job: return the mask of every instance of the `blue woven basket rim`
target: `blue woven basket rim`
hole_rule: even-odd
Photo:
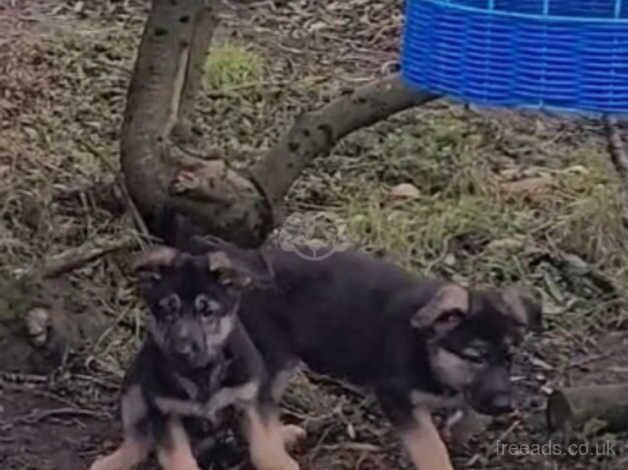
[[[515,12],[511,12],[504,10],[492,10],[488,8],[482,8],[458,4],[453,1],[435,0],[418,0],[451,9],[481,14],[494,17],[504,17],[515,18],[545,22],[553,22],[557,21],[564,22],[584,23],[617,24],[628,24],[628,18],[616,18],[610,17],[588,18],[573,16],[558,16],[538,14],[534,14]]]

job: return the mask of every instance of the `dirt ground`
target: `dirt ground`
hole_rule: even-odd
[[[472,108],[441,101],[410,111],[348,137],[328,156],[309,167],[287,199],[290,211],[329,210],[346,221],[352,241],[377,255],[391,257],[415,272],[444,275],[470,284],[524,282],[543,295],[546,317],[545,331],[527,338],[514,371],[519,410],[497,420],[465,446],[450,446],[458,469],[628,469],[628,434],[584,432],[575,441],[590,443],[587,455],[535,455],[500,452],[498,443],[527,445],[562,441],[546,430],[544,410],[547,394],[564,385],[628,382],[627,233],[617,177],[607,155],[600,122]],[[135,293],[127,262],[128,254],[138,248],[137,238],[118,186],[118,134],[128,82],[148,2],[105,0],[97,2],[26,0],[0,0],[0,282],[14,278],[72,247],[125,240],[116,251],[63,275],[63,282],[50,288],[69,314],[102,315],[108,322],[85,348],[71,352],[63,366],[49,375],[0,372],[0,469],[83,469],[120,441],[115,399],[122,374],[142,335],[142,306]],[[268,1],[224,3],[208,66],[206,87],[198,105],[197,126],[208,146],[217,147],[241,166],[263,154],[299,113],[396,69],[402,2],[397,0]],[[309,437],[294,451],[304,470],[374,470],[411,468],[372,398],[328,378],[302,374],[283,403],[286,420],[305,426]],[[204,460],[206,469],[246,469],[241,441],[227,430]],[[401,183],[412,184],[419,192],[412,198],[396,198],[390,190]],[[595,455],[595,445],[609,442],[604,455]]]

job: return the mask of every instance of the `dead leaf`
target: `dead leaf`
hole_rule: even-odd
[[[520,250],[524,247],[524,240],[520,238],[516,238],[506,238],[494,240],[490,242],[487,246],[486,251],[497,251],[516,252]]]

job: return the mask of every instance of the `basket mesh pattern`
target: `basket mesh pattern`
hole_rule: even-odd
[[[628,0],[408,0],[402,52],[402,75],[409,83],[425,90],[448,95],[479,104],[601,114],[628,115]]]

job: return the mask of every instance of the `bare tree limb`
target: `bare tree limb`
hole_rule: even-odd
[[[220,160],[206,161],[191,156],[169,139],[172,130],[185,138],[201,82],[205,58],[216,22],[212,2],[196,0],[154,0],[144,31],[130,87],[121,140],[121,163],[129,193],[152,232],[158,235],[159,215],[166,206],[188,215],[202,232],[225,238],[244,246],[258,246],[276,223],[274,209],[281,206],[285,195],[305,166],[318,156],[327,154],[341,138],[360,128],[371,125],[396,113],[432,100],[437,96],[406,88],[398,74],[360,88],[331,102],[319,110],[303,114],[277,145],[246,174],[236,171]]]
[[[437,98],[436,95],[411,89],[404,84],[399,75],[393,75],[382,80],[369,84],[357,89],[352,93],[334,100],[319,110],[303,114],[298,118],[293,126],[275,147],[253,167],[251,173],[273,205],[280,205],[286,193],[307,164],[320,155],[328,153],[339,140],[356,130],[366,127],[385,119],[399,112],[425,103]]]
[[[171,195],[180,196],[171,202],[175,208],[191,216],[193,220],[211,229],[210,233],[249,245],[259,244],[277,221],[272,211],[281,207],[284,197],[305,166],[317,157],[328,153],[340,139],[357,130],[387,118],[396,113],[433,100],[438,96],[410,89],[404,85],[397,74],[358,89],[349,95],[341,97],[318,110],[300,116],[285,136],[252,169],[249,175],[257,185],[251,185],[244,177],[225,167],[223,163],[209,163],[191,171],[179,172],[171,186]],[[202,206],[198,205],[199,200],[206,203]]]
[[[167,201],[167,184],[172,175],[160,160],[164,145],[173,124],[173,116],[178,116],[181,108],[178,100],[182,95],[185,73],[181,68],[187,65],[197,16],[204,7],[204,2],[196,0],[154,0],[146,23],[129,89],[121,139],[121,164],[129,191],[142,215],[150,219]]]
[[[191,136],[191,120],[195,107],[197,96],[201,86],[206,59],[215,28],[218,22],[213,7],[207,1],[207,5],[198,12],[194,22],[194,29],[188,63],[180,103],[177,122],[173,132],[178,140],[188,141]]]

